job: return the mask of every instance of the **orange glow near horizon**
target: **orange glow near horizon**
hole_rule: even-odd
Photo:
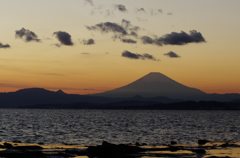
[[[90,83],[80,84],[77,86],[73,86],[77,84],[75,83],[70,84],[66,84],[59,82],[51,83],[47,84],[44,82],[36,84],[27,85],[26,83],[24,84],[19,83],[13,84],[2,84],[1,87],[1,93],[6,92],[14,92],[20,89],[31,88],[43,88],[47,90],[53,91],[62,90],[66,93],[71,94],[78,94],[82,95],[98,93],[104,92],[106,91],[115,89],[126,85],[136,80],[135,78],[134,80],[130,81],[126,81],[118,83],[115,79],[116,83],[106,84],[110,81],[108,81],[107,80],[105,84],[99,83],[92,84]],[[217,84],[206,84],[202,83],[202,84],[199,83],[197,84],[192,81],[190,85],[189,81],[188,83],[178,82],[192,88],[196,88],[204,92],[209,93],[216,93],[220,94],[231,93],[240,93],[240,89],[234,84],[230,84],[226,86],[225,85]],[[179,82],[176,80],[175,80],[175,81]]]

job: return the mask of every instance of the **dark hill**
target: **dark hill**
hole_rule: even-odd
[[[96,96],[85,95],[71,94],[64,93],[63,91],[55,91],[57,92],[47,90],[42,88],[30,88],[28,89],[22,89],[15,92],[4,93],[0,93],[0,108],[15,108],[20,106],[24,106],[40,104],[70,104],[78,102],[92,103],[103,104],[107,103],[123,101],[127,100],[148,101],[161,102],[166,103],[175,102],[178,100],[169,99],[171,98],[164,97],[144,98],[140,96],[136,96],[132,98],[111,98]]]
[[[56,91],[58,92],[51,91],[41,88],[30,88],[28,89],[22,89],[15,92],[4,93],[0,93],[0,107],[3,108],[14,108],[19,106],[30,105],[38,104],[55,103],[62,103],[67,104],[65,103],[84,102],[101,103],[105,103],[109,100],[103,97],[96,97],[83,95],[71,94],[65,94],[67,93]]]

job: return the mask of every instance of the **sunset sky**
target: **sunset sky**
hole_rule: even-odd
[[[197,88],[208,93],[240,93],[240,43],[240,8],[240,0],[234,0],[120,0],[1,0],[0,15],[1,19],[0,32],[0,92],[9,92],[24,88],[38,87],[55,91],[61,88],[65,93],[84,94],[98,93],[126,85],[151,72],[160,72],[178,82],[190,87]]]

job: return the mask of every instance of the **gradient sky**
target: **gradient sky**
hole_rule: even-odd
[[[240,11],[240,0],[234,0],[136,0],[57,0],[0,0],[0,15],[1,19],[0,32],[0,92],[15,91],[19,89],[37,87],[55,91],[61,89],[67,93],[84,94],[97,93],[123,86],[151,72],[160,72],[173,79],[187,86],[197,88],[208,93],[240,93],[240,48],[239,44],[240,34],[240,23],[239,19]],[[173,31],[179,35],[182,31],[188,34],[190,30],[195,30],[203,36],[206,42],[191,42],[181,45],[165,44],[161,46],[154,44],[144,44],[141,38],[147,36],[153,39],[170,35]],[[103,33],[98,30],[89,30],[86,26],[90,27],[100,23],[110,22],[121,26],[123,18],[131,23],[131,27],[138,26],[137,37],[124,36],[113,40],[113,35],[120,35],[111,31]],[[37,38],[26,42],[25,38],[16,38],[16,32],[23,28],[30,31],[38,36]],[[58,31],[67,32],[71,37],[72,45],[63,45],[53,33]],[[134,54],[137,59],[126,57],[121,54],[126,51]],[[93,39],[96,43],[91,45],[84,45],[83,40]],[[125,43],[120,40],[130,38],[138,43]],[[172,51],[181,57],[171,57],[166,54]],[[126,10],[120,10],[123,5]]]

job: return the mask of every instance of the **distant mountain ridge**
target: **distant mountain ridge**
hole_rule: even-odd
[[[98,103],[96,102],[102,103],[104,99],[101,99],[104,97],[95,97],[92,99],[94,97],[88,96],[72,94],[67,94],[63,92],[57,91],[58,92],[51,91],[41,88],[28,88],[26,89],[21,89],[15,92],[4,93],[0,93],[0,107],[3,108],[12,108],[25,105],[43,104],[48,103],[70,103],[82,101],[86,101],[93,100],[91,101],[96,103]]]
[[[173,103],[187,101],[204,101],[233,102],[240,102],[240,94],[208,94],[197,89],[188,87],[179,83],[160,73],[149,73],[149,74],[125,86],[109,91],[101,93],[89,95],[67,94],[61,90],[55,91],[51,91],[41,88],[33,88],[21,89],[15,92],[0,93],[0,108],[14,108],[22,106],[41,105],[47,105],[54,104],[58,105],[62,104],[71,106],[75,107],[77,103],[86,106],[92,105],[103,106],[103,104],[108,105],[120,105],[127,104],[142,105],[142,104],[146,105],[154,103]]]
[[[179,83],[164,75],[160,73],[156,72],[152,72],[135,81],[125,86],[117,88],[116,89],[104,92],[103,93],[93,94],[93,96],[114,97],[132,97],[136,95],[139,95],[143,97],[151,97],[162,96],[171,98],[176,99],[188,99],[195,96],[201,96],[206,95],[206,93],[202,91],[195,88],[191,88]]]
[[[14,108],[22,106],[26,106],[40,104],[70,104],[80,102],[90,103],[103,104],[115,102],[132,100],[139,101],[144,101],[148,102],[150,101],[166,103],[174,102],[178,102],[180,100],[169,99],[171,98],[163,97],[159,96],[159,97],[148,98],[144,98],[140,96],[136,96],[128,98],[110,98],[97,96],[83,95],[73,94],[69,94],[65,93],[61,90],[55,91],[57,92],[47,90],[42,88],[29,88],[27,89],[21,89],[15,92],[1,93],[0,94],[0,108]]]

